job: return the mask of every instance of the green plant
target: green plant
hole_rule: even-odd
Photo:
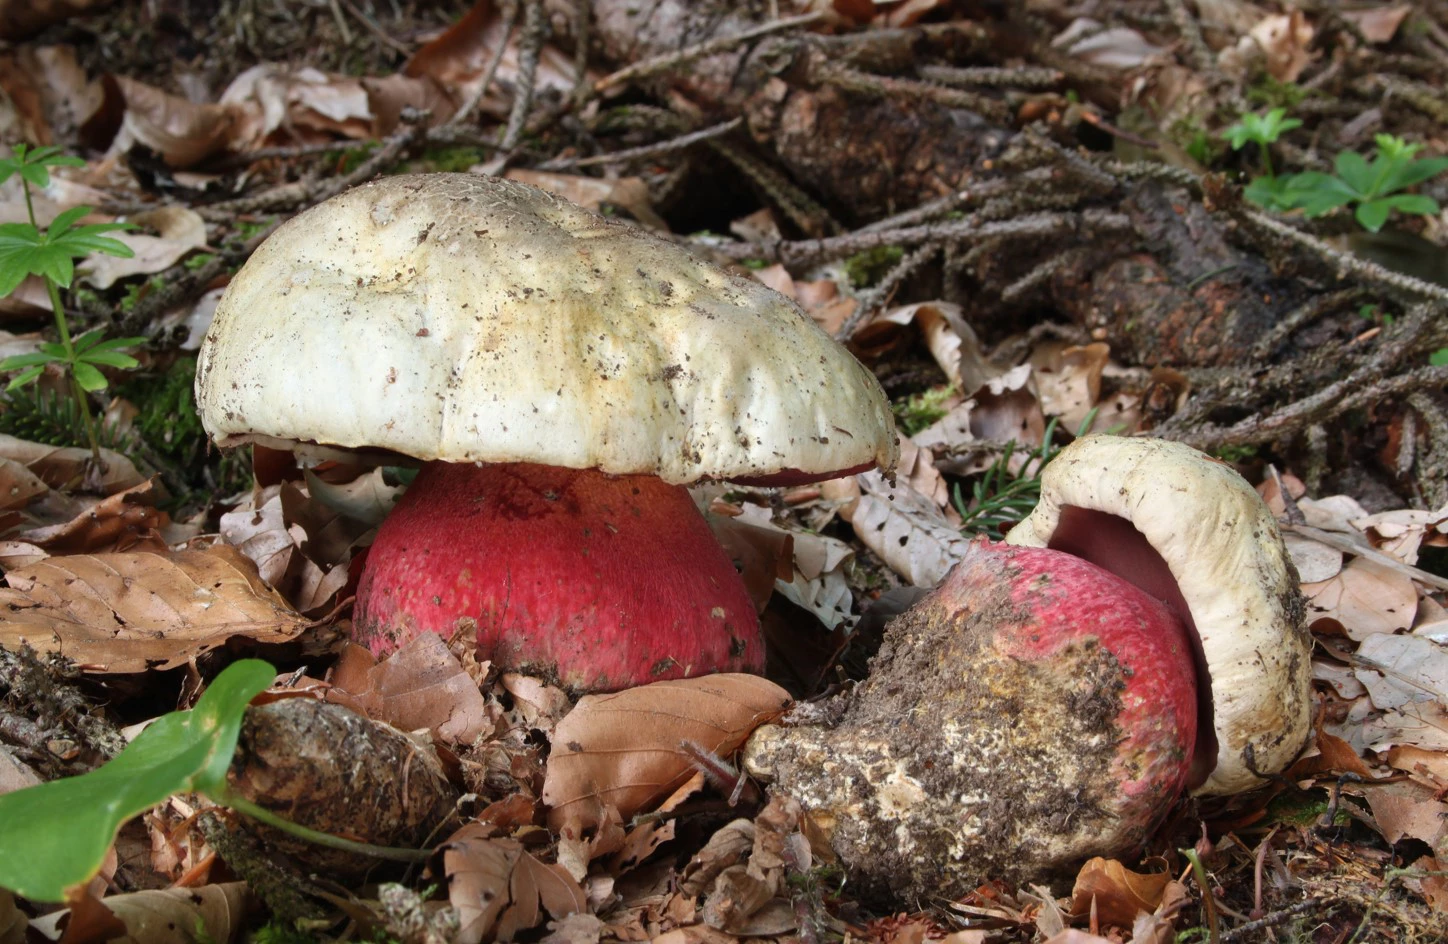
[[[1302,122],[1298,119],[1285,117],[1286,109],[1278,107],[1263,114],[1243,114],[1236,123],[1225,130],[1222,135],[1230,144],[1233,150],[1241,150],[1250,143],[1258,146],[1264,174],[1250,181],[1245,191],[1246,199],[1270,209],[1291,209],[1290,205],[1284,205],[1287,177],[1277,178],[1270,156],[1270,146],[1278,140],[1283,133],[1301,126]]]
[[[81,413],[95,463],[100,463],[100,448],[86,393],[104,389],[109,383],[98,367],[135,368],[139,362],[119,350],[145,342],[139,337],[104,340],[104,328],[91,329],[73,340],[58,289],[71,287],[75,260],[95,252],[130,258],[134,253],[126,244],[101,234],[129,228],[128,224],[113,223],[76,225],[92,209],[81,205],[62,212],[42,232],[35,218],[31,187],[47,187],[50,180],[50,167],[84,166],[79,159],[62,155],[55,146],[31,149],[20,143],[9,158],[0,159],[0,183],[19,175],[30,222],[0,224],[0,296],[10,295],[28,275],[40,276],[47,286],[60,343],[44,343],[36,353],[11,356],[0,362],[0,370],[21,370],[9,385],[10,391],[36,381],[49,363],[59,364],[68,375],[70,388]]]
[[[1007,443],[1000,457],[972,484],[970,500],[966,500],[960,484],[956,483],[952,490],[952,504],[963,519],[961,530],[984,532],[997,541],[1003,537],[1005,526],[1019,523],[1039,502],[1041,472],[1061,449],[1053,443],[1059,419],[1053,416],[1047,423],[1039,446],[1027,452],[1017,471],[1012,471],[1011,464],[1019,445],[1013,440]],[[1076,432],[1078,438],[1090,430],[1098,412],[1094,409],[1089,412]]]
[[[1334,163],[1335,173],[1307,172],[1282,177],[1291,208],[1302,209],[1309,218],[1320,216],[1344,206],[1355,204],[1355,219],[1365,229],[1375,233],[1381,229],[1394,209],[1404,213],[1431,215],[1440,212],[1438,202],[1427,195],[1402,193],[1407,188],[1427,180],[1448,169],[1448,156],[1425,158],[1414,157],[1423,145],[1409,143],[1393,135],[1375,135],[1376,153],[1371,161],[1354,151],[1339,152]]]
[[[0,392],[0,433],[51,446],[71,447],[86,441],[85,420],[73,398],[38,386]],[[113,425],[103,424],[95,429],[99,446],[123,453],[129,453],[135,446],[134,436],[120,434]]]
[[[904,258],[904,250],[901,246],[884,245],[862,251],[844,260],[844,271],[853,287],[859,289],[875,284]]]
[[[89,881],[99,870],[118,829],[125,821],[179,792],[198,792],[255,820],[315,843],[397,861],[422,862],[427,855],[413,850],[383,848],[336,837],[297,825],[229,790],[226,777],[237,744],[245,708],[276,676],[276,668],[259,659],[242,659],[219,673],[191,710],[170,713],[156,720],[109,762],[93,771],[0,795],[0,887],[35,901],[64,901],[69,890]]]
[[[953,385],[941,385],[911,395],[904,399],[892,402],[892,410],[896,418],[897,425],[905,436],[912,436],[928,427],[946,415],[945,402],[958,391]]]

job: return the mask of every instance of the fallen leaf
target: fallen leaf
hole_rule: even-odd
[[[0,645],[13,649],[27,643],[41,653],[60,653],[92,672],[120,673],[173,668],[240,635],[264,643],[280,643],[295,637],[311,624],[262,582],[251,562],[229,545],[220,544],[201,550],[186,550],[166,556],[152,553],[122,553],[54,557],[7,573],[8,588],[0,588]]]
[[[235,118],[234,109],[222,104],[197,104],[124,76],[114,76],[124,100],[125,108],[121,131],[112,145],[113,152],[124,152],[134,143],[140,143],[161,155],[171,167],[189,167],[225,149],[229,144]]]
[[[1412,6],[1408,4],[1341,11],[1339,15],[1356,26],[1369,43],[1380,44],[1391,41],[1403,21],[1412,11]]]
[[[100,450],[105,471],[98,474],[91,464],[92,456],[89,449],[77,447],[56,447],[28,441],[0,433],[0,457],[18,462],[34,473],[52,489],[72,489],[84,486],[108,495],[126,490],[144,482],[147,478],[141,475],[129,459],[109,449]]]
[[[192,251],[206,248],[206,225],[201,216],[193,210],[179,206],[166,206],[133,215],[120,221],[132,223],[141,228],[156,231],[156,235],[140,232],[117,232],[109,235],[130,247],[134,254],[130,259],[103,253],[92,253],[79,264],[82,279],[99,289],[109,288],[116,281],[133,275],[158,273],[170,268]]]
[[[1363,532],[1377,549],[1409,565],[1417,565],[1420,547],[1425,543],[1431,546],[1448,546],[1448,506],[1434,512],[1414,509],[1404,509],[1380,513],[1352,520],[1350,524]]]
[[[1301,590],[1307,598],[1309,621],[1325,618],[1336,620],[1353,640],[1362,641],[1373,635],[1409,629],[1416,611],[1418,592],[1412,580],[1400,572],[1365,558],[1354,558],[1335,576],[1327,580],[1303,585]]]
[[[1307,537],[1292,533],[1283,534],[1283,539],[1293,563],[1297,569],[1301,584],[1315,584],[1330,580],[1341,572],[1344,561],[1344,552]]]
[[[191,944],[200,938],[212,941],[228,941],[236,938],[245,925],[251,901],[245,882],[231,882],[192,888],[155,889],[108,896],[100,904],[124,925],[124,934],[109,939],[115,944]],[[32,925],[38,932],[53,940],[61,938],[61,924],[71,916],[69,910],[61,910],[35,920]]]
[[[553,828],[576,835],[599,824],[602,805],[615,807],[626,820],[664,797],[695,773],[691,756],[682,746],[686,741],[721,758],[733,752],[756,727],[770,719],[791,702],[784,689],[760,677],[740,674],[720,674],[699,678],[660,682],[612,694],[584,696],[554,730],[542,797],[550,808],[549,820]]]
[[[509,889],[513,872],[523,853],[521,844],[515,840],[493,836],[493,827],[483,824],[468,824],[443,843],[443,864],[448,883],[448,900],[459,913],[460,925],[456,939],[457,944],[478,944],[489,936],[510,899]]]
[[[1365,664],[1357,668],[1356,673],[1376,707],[1383,709],[1397,708],[1414,701],[1440,700],[1448,704],[1448,650],[1433,641],[1419,636],[1379,633],[1364,639],[1355,656]]]
[[[523,182],[555,194],[595,212],[602,212],[605,204],[615,205],[627,211],[637,221],[650,229],[665,233],[669,232],[669,227],[653,208],[647,186],[641,177],[628,177],[607,179],[518,168],[513,168],[503,174],[506,178]]]
[[[1249,34],[1265,53],[1267,68],[1273,78],[1283,82],[1295,82],[1315,56],[1309,49],[1315,32],[1301,10],[1292,10],[1289,14],[1267,16],[1251,29]]]
[[[1071,914],[1078,918],[1091,914],[1094,905],[1096,917],[1104,926],[1131,927],[1140,912],[1151,912],[1156,909],[1172,876],[1168,873],[1140,873],[1130,870],[1119,860],[1096,857],[1086,862],[1078,872],[1072,892]]]
[[[1133,69],[1156,57],[1163,56],[1168,50],[1150,43],[1136,30],[1125,27],[1103,28],[1102,24],[1092,19],[1083,17],[1075,20],[1061,33],[1052,39],[1051,46],[1065,48],[1069,54],[1091,64],[1114,69]]]
[[[1432,777],[1439,785],[1448,786],[1448,754],[1409,746],[1396,746],[1389,751],[1387,759],[1389,764],[1396,769],[1421,776]]]
[[[850,521],[857,537],[892,569],[915,587],[934,587],[964,554],[970,540],[951,525],[934,502],[904,485],[890,485],[876,470],[855,476],[862,490],[861,496],[849,511],[841,510],[841,515]]]
[[[1435,796],[1435,790],[1407,780],[1373,785],[1356,789],[1366,800],[1384,839],[1390,844],[1395,844],[1405,837],[1419,839],[1434,849],[1441,848],[1443,840],[1448,836],[1448,804]]]
[[[353,697],[349,707],[405,731],[425,729],[447,743],[469,745],[480,736],[493,734],[497,721],[487,701],[439,635],[424,632],[376,664],[363,647],[348,645],[330,680],[335,688]]]
[[[141,549],[164,553],[167,549],[166,543],[160,536],[160,531],[169,521],[168,515],[156,508],[156,503],[165,496],[159,494],[158,479],[152,478],[131,488],[102,499],[67,522],[25,530],[12,535],[5,544],[21,543],[28,547],[27,556],[40,552],[44,556],[100,553],[110,551],[129,551]],[[0,552],[0,560],[7,570],[19,565],[12,553]]]

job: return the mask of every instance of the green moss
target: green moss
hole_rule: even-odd
[[[1211,452],[1214,457],[1230,464],[1242,463],[1257,456],[1258,448],[1254,445],[1225,445]]]
[[[473,147],[443,147],[427,150],[417,162],[416,170],[423,171],[448,172],[465,172],[471,167],[484,161],[486,156],[481,149]]]
[[[153,449],[167,458],[182,464],[188,464],[200,453],[204,452],[207,438],[196,410],[193,391],[196,362],[190,357],[179,359],[163,374],[138,377],[121,387],[120,394],[138,407],[135,428]]]
[[[879,280],[904,258],[904,251],[902,247],[892,245],[876,247],[856,254],[845,261],[843,270],[854,288],[862,288],[873,284]]]
[[[1247,90],[1247,101],[1269,108],[1285,108],[1290,109],[1301,103],[1311,92],[1307,89],[1294,83],[1281,81],[1264,72]]]
[[[1269,803],[1266,811],[1269,822],[1301,827],[1308,827],[1317,824],[1329,809],[1329,799],[1325,790],[1318,789],[1304,792],[1284,792],[1273,798]],[[1347,826],[1353,819],[1339,804],[1332,823],[1337,826]]]
[[[931,425],[946,415],[947,409],[944,405],[947,400],[957,392],[953,385],[935,387],[896,401],[892,402],[892,409],[901,432],[908,436],[912,436]]]

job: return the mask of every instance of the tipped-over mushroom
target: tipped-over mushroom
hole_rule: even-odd
[[[518,183],[458,173],[386,178],[334,198],[281,226],[232,280],[202,347],[197,376],[197,401],[207,430],[220,444],[329,445],[420,459],[427,464],[376,537],[357,596],[357,636],[378,654],[421,632],[475,634],[480,656],[503,667],[536,670],[578,690],[602,690],[715,671],[761,669],[764,657],[757,617],[731,562],[714,541],[683,486],[707,478],[791,484],[894,463],[898,449],[888,404],[874,377],[782,295],[704,263],[682,247]]]
[[[1186,787],[1213,793],[1239,792],[1284,769],[1306,743],[1310,722],[1309,648],[1296,576],[1271,514],[1252,488],[1230,468],[1178,443],[1100,436],[1085,438],[1064,449],[1044,471],[1039,507],[999,545],[978,541],[938,587],[891,625],[866,681],[833,702],[796,711],[796,725],[763,727],[745,744],[744,767],[801,803],[864,890],[907,899],[963,894],[985,878],[1037,880],[1059,874],[1090,855],[1120,855],[1142,842]]]

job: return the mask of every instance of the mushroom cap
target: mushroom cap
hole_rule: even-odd
[[[899,452],[888,402],[874,377],[790,300],[751,279],[732,276],[673,243],[518,182],[463,174],[393,176],[355,188],[297,216],[266,240],[228,286],[200,352],[195,391],[203,425],[218,443],[305,443],[390,451],[423,460],[528,462],[621,474],[652,474],[677,485],[707,479],[813,480],[874,465],[892,469]]]
[[[1007,533],[1008,544],[1059,548],[1061,519],[1073,508],[1105,513],[1128,521],[1168,566],[1198,636],[1208,675],[1217,748],[1215,767],[1194,792],[1201,794],[1237,793],[1262,784],[1261,776],[1283,771],[1305,745],[1310,732],[1310,637],[1304,626],[1304,607],[1296,573],[1271,512],[1253,488],[1230,467],[1184,444],[1161,440],[1100,435],[1081,438],[1061,451],[1042,472],[1040,501],[1030,515]]]

